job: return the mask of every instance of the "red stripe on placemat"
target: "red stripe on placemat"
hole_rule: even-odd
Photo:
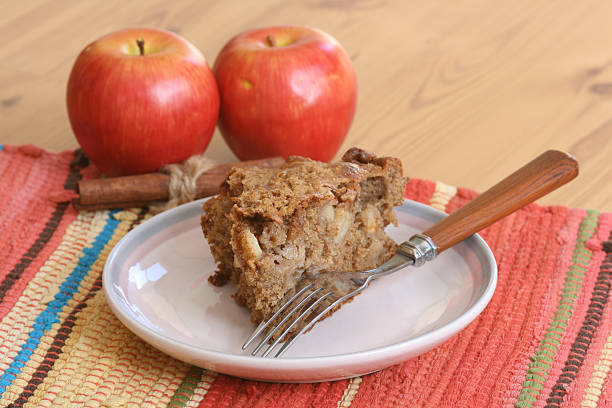
[[[525,226],[532,241],[530,248],[521,251],[525,242],[523,234],[516,236],[518,243],[518,260],[509,271],[510,276],[500,276],[500,279],[507,279],[514,289],[508,296],[499,295],[496,301],[506,303],[505,299],[512,299],[513,308],[499,307],[499,313],[486,323],[495,327],[483,352],[488,354],[489,358],[488,366],[484,367],[479,383],[471,383],[469,398],[489,401],[484,406],[502,403],[503,395],[494,395],[493,392],[498,384],[508,384],[511,377],[510,368],[519,360],[526,360],[537,344],[532,337],[541,320],[540,312],[544,307],[544,295],[548,282],[556,276],[555,261],[561,245],[555,234],[541,233],[545,231],[557,231],[567,220],[567,211],[556,212],[546,208],[533,207],[524,210],[540,220]],[[508,323],[500,326],[496,321],[510,319]],[[521,265],[520,259],[525,259]],[[514,274],[517,279],[511,279]]]
[[[435,183],[430,181],[418,179],[409,179],[406,185],[405,193],[405,197],[407,198],[421,203],[428,204],[435,190]]]
[[[475,191],[470,189],[458,187],[456,195],[450,200],[446,207],[446,212],[451,213],[455,211],[468,202],[478,196],[478,193]]]
[[[347,380],[330,382],[303,384],[266,383],[244,380],[224,375],[219,375],[201,402],[198,408],[211,408],[226,407],[239,408],[243,407],[256,408],[273,408],[278,407],[305,408],[309,407],[326,408],[336,408],[348,384]]]
[[[499,281],[494,297],[489,305],[481,315],[464,331],[459,334],[458,342],[460,346],[458,350],[452,347],[446,357],[448,361],[445,365],[450,365],[454,369],[439,373],[441,377],[437,385],[433,387],[429,396],[422,402],[428,406],[435,406],[447,404],[451,401],[458,403],[461,401],[460,395],[468,396],[471,388],[481,380],[481,372],[477,369],[476,354],[487,348],[489,343],[495,338],[495,333],[489,327],[491,321],[497,318],[499,314],[505,312],[500,310],[500,303],[495,301],[495,297],[513,291],[513,287]],[[517,220],[513,216],[497,223],[482,233],[483,238],[487,240],[495,254],[500,247],[504,247],[508,244],[507,240],[521,231],[525,224],[522,220]],[[503,274],[503,263],[513,263],[516,258],[512,256],[505,259],[498,260],[500,267],[500,275]],[[456,387],[458,379],[461,387]],[[464,386],[466,393],[462,395]]]
[[[0,152],[2,159],[13,161],[20,165],[13,171],[9,165],[2,174],[0,180],[13,180],[3,191],[11,196],[11,200],[2,209],[2,214],[11,213],[15,220],[3,231],[8,242],[0,248],[0,258],[6,261],[0,273],[0,320],[4,317],[13,306],[29,281],[60,243],[65,230],[76,217],[76,212],[69,206],[69,202],[56,202],[52,198],[60,196],[62,192],[72,189],[79,177],[79,169],[87,163],[72,152],[65,152],[57,154],[26,146],[18,148],[7,146]],[[37,181],[44,180],[38,188],[31,189],[31,183],[27,180]],[[30,175],[25,179],[20,181],[18,175],[24,173]],[[34,172],[44,172],[39,176]]]
[[[549,236],[541,254],[542,260],[532,267],[528,273],[532,273],[534,277],[531,295],[524,306],[528,312],[524,323],[517,327],[518,331],[515,343],[506,349],[498,349],[498,357],[491,368],[496,375],[483,377],[482,388],[494,390],[488,397],[488,405],[493,406],[507,404],[514,401],[520,390],[520,386],[511,391],[495,386],[499,384],[506,384],[511,388],[512,384],[523,380],[527,362],[538,346],[538,338],[532,337],[534,332],[541,333],[544,329],[546,304],[550,300],[544,295],[549,288],[550,282],[554,280],[558,273],[555,267],[561,250],[561,242],[555,234]],[[560,231],[567,222],[568,216],[568,209],[560,206],[547,209],[551,213],[550,222],[547,227],[551,231]]]
[[[31,245],[54,209],[53,206],[39,205],[45,203],[37,198],[37,193],[44,191],[46,183],[53,183],[57,187],[61,187],[68,172],[68,158],[65,158],[66,162],[65,171],[61,173],[45,171],[49,164],[38,158],[16,152],[11,154],[3,149],[0,153],[0,160],[10,163],[0,175],[0,211],[3,215],[0,219],[0,229],[3,233],[2,257],[0,257],[0,280],[3,280]],[[42,214],[37,214],[27,211],[30,207],[38,206]]]
[[[442,404],[457,401],[459,408],[471,405],[474,394],[478,393],[481,401],[487,396],[487,389],[479,388],[489,365],[494,364],[498,347],[513,347],[518,340],[516,322],[535,317],[529,315],[525,306],[531,294],[528,290],[533,284],[536,274],[529,270],[531,265],[538,267],[537,258],[542,252],[541,247],[545,246],[547,236],[534,233],[537,229],[546,230],[550,221],[544,217],[525,217],[519,214],[513,214],[501,222],[508,229],[498,235],[498,240],[492,247],[496,254],[500,253],[499,247],[504,248],[501,252],[508,256],[499,258],[499,278],[496,292],[487,309],[482,313],[477,321],[477,330],[466,350],[456,374],[456,378],[469,378],[469,382],[455,382],[447,388]],[[504,299],[520,300],[518,302],[503,302]],[[459,396],[463,397],[461,401],[457,400]]]

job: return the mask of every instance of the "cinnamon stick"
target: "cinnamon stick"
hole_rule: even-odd
[[[112,208],[120,208],[143,207],[155,202],[168,200],[170,176],[163,173],[151,173],[139,175],[86,180],[82,180],[77,183],[77,190],[79,197],[73,200],[73,206],[78,210],[98,210]],[[281,157],[262,159],[217,165],[202,174],[196,181],[196,199],[203,198],[217,194],[227,174],[232,167],[276,167],[281,165],[285,160]]]

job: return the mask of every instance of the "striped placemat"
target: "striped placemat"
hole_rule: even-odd
[[[185,364],[154,349],[127,330],[112,314],[101,292],[101,270],[112,246],[133,227],[150,216],[143,210],[86,212],[78,213],[69,204],[77,180],[92,171],[84,157],[76,152],[51,153],[32,146],[6,146],[0,149],[0,406],[25,407],[350,407],[612,407],[612,318],[609,299],[612,265],[612,214],[589,210],[539,206],[532,204],[488,228],[481,234],[494,251],[499,267],[499,284],[490,304],[476,320],[456,336],[426,354],[379,372],[348,380],[310,384],[261,383],[234,378]],[[424,180],[410,180],[405,196],[451,213],[476,195],[473,191]]]

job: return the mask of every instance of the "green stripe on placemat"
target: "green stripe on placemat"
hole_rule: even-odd
[[[193,395],[203,374],[204,369],[194,366],[192,366],[179,386],[167,405],[168,408],[185,407],[187,403]]]

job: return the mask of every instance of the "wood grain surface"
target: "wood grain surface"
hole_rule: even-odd
[[[324,0],[284,1],[280,0],[240,1],[41,1],[0,2],[0,119],[0,143],[11,144],[33,143],[55,151],[76,147],[65,109],[65,87],[72,63],[85,44],[115,29],[137,26],[164,28],[179,33],[197,46],[212,64],[223,43],[242,30],[270,25],[295,24],[313,25],[330,33],[342,43],[354,62],[359,84],[359,96],[356,117],[342,149],[355,145],[381,154],[401,157],[407,175],[483,191],[547,149],[559,149],[574,155],[580,163],[580,175],[572,182],[538,202],[612,211],[612,12],[612,2],[541,1],[525,0],[495,2],[474,0],[446,1]],[[217,131],[206,154],[221,163],[236,160]]]

